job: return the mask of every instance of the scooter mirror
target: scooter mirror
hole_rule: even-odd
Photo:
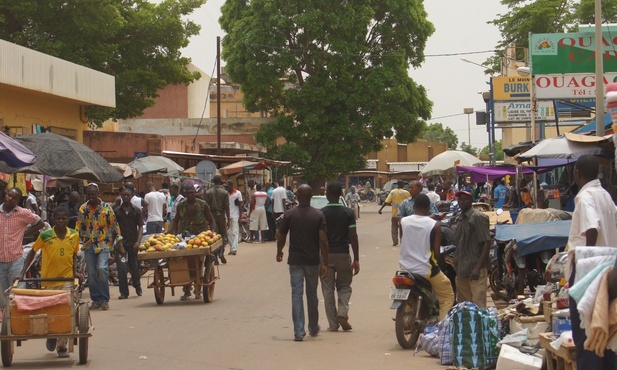
[[[459,201],[455,200],[451,202],[451,205],[455,208],[457,207],[459,203],[457,202]]]

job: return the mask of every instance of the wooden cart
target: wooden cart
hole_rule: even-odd
[[[154,271],[153,275],[148,276],[148,288],[153,288],[156,302],[158,304],[163,304],[165,296],[165,288],[170,287],[173,297],[175,294],[174,287],[194,286],[196,290],[201,288],[204,302],[208,303],[212,301],[214,296],[215,281],[219,279],[218,269],[214,263],[214,255],[222,245],[222,241],[220,240],[210,246],[203,248],[197,248],[172,251],[150,252],[144,252],[138,253],[138,260],[143,261],[154,261],[156,265]]]
[[[90,325],[90,316],[88,304],[80,299],[79,290],[83,288],[76,279],[75,284],[70,292],[59,290],[31,289],[21,289],[14,286],[4,292],[7,304],[3,311],[0,339],[1,360],[4,367],[11,366],[15,347],[15,343],[20,347],[22,341],[33,339],[43,339],[68,338],[68,352],[74,352],[74,345],[78,345],[79,351],[79,364],[86,364],[88,357],[88,338],[92,335],[89,331]],[[68,294],[68,301],[54,305],[27,311],[20,311],[17,307],[16,300],[18,296],[27,296],[30,301],[46,296]],[[22,281],[74,281],[71,279],[53,278],[55,279],[25,279]]]

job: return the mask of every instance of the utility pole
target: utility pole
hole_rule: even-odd
[[[221,143],[221,87],[220,89],[221,83],[221,72],[220,63],[221,59],[220,46],[220,36],[217,36],[217,155],[222,156]]]

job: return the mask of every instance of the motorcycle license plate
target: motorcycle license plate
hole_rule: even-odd
[[[408,297],[410,293],[410,289],[397,289],[395,288],[391,290],[390,295],[390,299],[393,300],[406,300]]]

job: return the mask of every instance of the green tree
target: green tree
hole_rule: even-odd
[[[503,161],[504,159],[504,154],[502,146],[502,140],[499,140],[495,142],[496,156],[496,160],[499,161]],[[489,155],[489,146],[487,145],[481,149],[480,154],[485,155]]]
[[[152,106],[158,90],[170,84],[189,83],[199,77],[199,73],[191,73],[185,68],[191,59],[181,57],[180,49],[188,45],[189,37],[198,34],[200,27],[184,17],[203,4],[206,0],[165,0],[156,5],[144,0],[5,0],[0,3],[0,38],[63,59],[116,76],[116,109],[91,108],[87,111],[92,123],[98,124],[109,118],[126,118],[141,115],[145,108]]]
[[[499,73],[501,69],[501,61],[505,56],[503,52],[507,46],[512,45],[527,48],[528,44],[529,33],[559,33],[571,31],[575,31],[580,24],[594,24],[594,0],[541,0],[537,1],[517,0],[501,0],[501,4],[506,5],[510,10],[505,14],[499,14],[497,18],[492,21],[488,22],[497,26],[501,34],[501,38],[496,47],[498,52],[483,64],[490,67],[491,72]],[[617,0],[602,0],[602,15],[604,23],[614,23],[617,19]],[[524,60],[525,56],[522,49],[517,54],[516,60]]]
[[[227,33],[223,41],[223,58],[227,61],[226,70],[233,81],[241,85],[245,107],[250,111],[265,111],[275,117],[275,122],[262,126],[256,136],[256,140],[267,147],[269,156],[292,161],[304,170],[304,179],[314,184],[337,175],[364,168],[366,154],[381,149],[380,141],[384,138],[396,137],[399,142],[409,143],[420,135],[431,112],[432,104],[427,97],[425,88],[415,83],[408,75],[408,67],[418,67],[424,60],[424,50],[427,38],[435,31],[420,0],[367,1],[289,0],[228,0],[222,8],[221,26]]]
[[[431,142],[436,142],[447,143],[448,149],[455,150],[458,145],[458,137],[450,127],[443,128],[442,122],[428,125],[420,137],[424,139]]]
[[[473,147],[469,144],[467,144],[464,142],[462,142],[460,146],[460,150],[466,152],[475,156],[478,154],[478,148]]]

